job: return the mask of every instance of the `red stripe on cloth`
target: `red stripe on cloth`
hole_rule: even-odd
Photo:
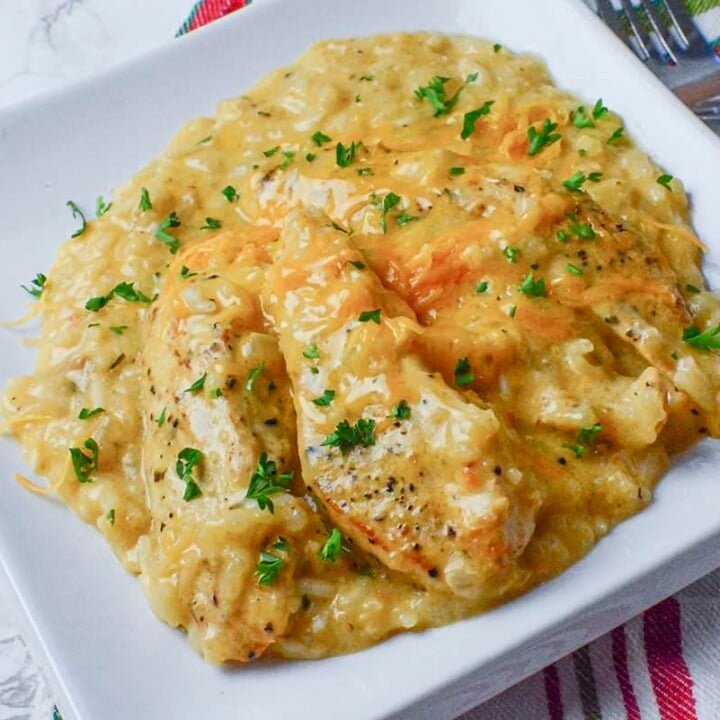
[[[679,601],[672,596],[644,613],[643,618],[643,627],[644,641],[651,681],[662,720],[697,720],[695,701],[693,694],[693,683],[682,653],[681,612]]]
[[[189,27],[189,32],[196,29],[230,13],[240,9],[247,4],[246,0],[205,0],[198,10]]]
[[[612,645],[612,655],[615,672],[621,692],[626,713],[627,720],[640,720],[640,714],[637,701],[629,674],[627,660],[626,638],[624,628],[619,626],[613,630],[611,635]]]
[[[560,685],[559,675],[555,665],[550,665],[544,669],[544,682],[548,708],[549,720],[563,720],[564,716]]]

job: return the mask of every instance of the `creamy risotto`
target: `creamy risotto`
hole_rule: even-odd
[[[599,100],[581,101],[555,88],[540,61],[473,38],[401,34],[318,43],[295,63],[262,79],[250,92],[219,104],[216,116],[187,123],[164,153],[133,178],[60,248],[54,267],[31,286],[43,320],[36,371],[9,383],[4,414],[31,467],[81,518],[102,532],[123,565],[138,577],[157,617],[186,631],[190,642],[212,663],[262,656],[318,657],[368,646],[395,632],[445,624],[505,601],[570,566],[620,521],[645,507],[671,456],[706,435],[718,436],[720,302],[705,288],[699,267],[701,244],[691,231],[683,185],[658,167],[625,135],[621,119]]]

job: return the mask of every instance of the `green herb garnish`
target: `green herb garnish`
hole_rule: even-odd
[[[360,418],[352,427],[347,420],[341,421],[336,427],[335,431],[325,438],[320,446],[329,446],[338,447],[344,452],[355,446],[369,447],[375,444],[375,421],[372,419],[364,419]]]
[[[190,501],[202,495],[202,491],[193,478],[192,473],[195,468],[198,467],[203,457],[203,453],[199,450],[191,447],[186,447],[178,453],[176,464],[176,472],[178,476],[185,484],[185,490],[183,496],[183,501]]]
[[[672,188],[670,185],[671,181],[674,179],[672,175],[666,174],[661,174],[657,179],[657,183],[661,185],[667,189],[672,192]]]
[[[222,225],[221,221],[211,217],[206,217],[204,225],[199,229],[204,230],[210,230],[221,229]]]
[[[686,343],[697,348],[707,350],[716,350],[720,349],[720,323],[717,326],[709,328],[702,332],[697,326],[692,325],[684,329],[682,339]]]
[[[77,478],[80,483],[91,482],[91,475],[98,470],[99,450],[97,443],[93,438],[89,438],[83,442],[83,448],[74,447],[69,449],[70,454],[74,471]]]
[[[191,384],[184,392],[189,393],[196,394],[200,392],[204,388],[207,377],[207,372],[200,377]]]
[[[359,145],[360,144],[353,141],[347,148],[344,144],[338,141],[336,148],[336,162],[339,167],[347,167],[351,165],[355,157],[356,150]]]
[[[84,233],[86,229],[87,225],[86,219],[83,213],[77,205],[72,201],[70,200],[66,202],[66,206],[71,209],[73,218],[80,219],[81,223],[81,227],[70,236],[73,238],[78,237]]]
[[[527,131],[529,142],[528,155],[535,156],[546,146],[554,143],[561,139],[561,135],[553,132],[557,129],[558,124],[546,119],[539,132],[534,126],[530,126]]]
[[[176,254],[180,247],[180,243],[179,240],[167,232],[167,229],[179,227],[181,223],[176,213],[173,210],[168,217],[161,221],[155,233],[155,237],[169,247],[171,254]]]
[[[104,412],[104,408],[100,407],[93,408],[95,409],[82,408],[79,413],[78,418],[82,420],[85,420]]]
[[[411,409],[407,402],[403,399],[395,406],[391,412],[389,417],[394,418],[400,420],[408,420],[411,416]]]
[[[458,360],[457,361],[454,368],[454,378],[455,384],[462,387],[469,385],[473,382],[475,378],[473,372],[472,374],[470,363],[468,357],[465,357]]]
[[[34,279],[30,283],[30,287],[21,284],[21,288],[38,300],[41,296],[48,277],[41,273],[37,273]]]
[[[326,143],[331,142],[332,138],[325,134],[320,131],[317,131],[310,137],[317,146],[321,146]]]
[[[324,560],[334,562],[340,557],[342,550],[342,536],[340,532],[337,528],[333,528],[325,543],[320,551],[320,557]]]
[[[335,397],[335,390],[326,389],[321,396],[315,398],[312,402],[316,405],[320,407],[325,407],[329,406]]]
[[[369,311],[362,311],[358,317],[359,322],[367,322],[371,321],[379,325],[382,323],[380,318],[381,314],[381,309],[376,309]]]
[[[148,189],[142,186],[140,195],[139,208],[142,212],[146,212],[152,209],[152,205],[149,194]]]
[[[481,107],[465,113],[463,123],[463,127],[461,133],[461,138],[466,139],[470,137],[474,131],[477,120],[482,116],[488,115],[495,101],[490,100],[485,102]]]
[[[249,485],[245,498],[257,500],[258,506],[261,510],[269,509],[270,513],[274,513],[274,506],[270,496],[279,493],[288,491],[293,478],[293,472],[278,473],[276,463],[268,458],[266,453],[262,453],[259,458],[255,469],[251,476]]]
[[[523,279],[518,288],[522,293],[528,297],[544,297],[546,294],[545,279],[540,279],[536,280],[534,276],[534,272],[530,271],[527,276]]]
[[[231,185],[228,185],[220,192],[224,195],[228,202],[234,202],[238,200],[239,196],[235,188]]]

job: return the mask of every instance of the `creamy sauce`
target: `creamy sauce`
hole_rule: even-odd
[[[672,454],[718,431],[719,356],[682,342],[685,327],[712,328],[720,323],[720,303],[704,286],[682,185],[657,183],[662,171],[628,139],[615,137],[622,120],[555,89],[540,61],[467,37],[400,35],[319,43],[291,66],[271,74],[246,95],[219,104],[216,117],[187,123],[163,154],[117,191],[110,210],[61,247],[41,299],[42,330],[36,371],[9,384],[4,410],[30,464],[82,519],[98,527],[128,571],[137,574],[158,617],[186,630],[193,645],[211,662],[254,659],[264,652],[289,657],[316,657],[358,649],[399,631],[446,624],[512,597],[570,566],[621,520],[645,507]],[[280,473],[294,473],[285,490],[271,495],[274,511],[245,496],[264,455]],[[367,439],[339,447],[325,443],[345,420],[352,427],[360,420],[374,423]],[[98,466],[83,483],[72,469],[70,447],[91,455],[88,438],[98,444]],[[131,283],[145,298],[115,295],[96,311],[85,309],[88,299],[107,295],[120,283]],[[335,561],[320,556],[333,527],[342,530],[343,550]],[[261,552],[281,566],[269,585],[258,582]],[[528,127],[540,134],[547,119],[553,138],[530,156]],[[81,409],[104,410],[79,420]],[[187,468],[188,450],[202,453]]]

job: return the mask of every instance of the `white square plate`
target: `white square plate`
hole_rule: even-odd
[[[147,720],[156,718],[273,719],[450,718],[600,634],[720,564],[720,485],[717,481],[718,444],[707,442],[684,458],[660,484],[653,504],[644,512],[620,526],[587,557],[557,579],[485,615],[438,630],[396,638],[364,652],[327,660],[221,669],[207,665],[189,648],[184,637],[153,618],[137,582],[121,569],[99,536],[56,502],[35,498],[10,480],[11,472],[23,466],[13,441],[0,442],[3,472],[0,511],[0,555],[60,680],[60,702],[66,718]],[[708,273],[717,288],[720,226],[716,223],[720,142],[655,80],[577,0],[366,0],[354,4],[332,0],[259,0],[248,9],[131,64],[61,94],[34,101],[0,114],[0,291],[1,314],[10,318],[22,313],[20,284],[48,267],[59,244],[75,227],[64,204],[70,198],[89,204],[99,193],[106,195],[160,151],[180,124],[196,115],[211,113],[217,100],[242,93],[267,71],[290,62],[315,39],[417,29],[477,34],[545,57],[558,84],[592,103],[599,96],[624,117],[629,133],[673,174],[683,179],[692,195],[696,228],[710,247]],[[28,371],[35,358],[18,344],[16,334],[2,333],[1,378]]]

